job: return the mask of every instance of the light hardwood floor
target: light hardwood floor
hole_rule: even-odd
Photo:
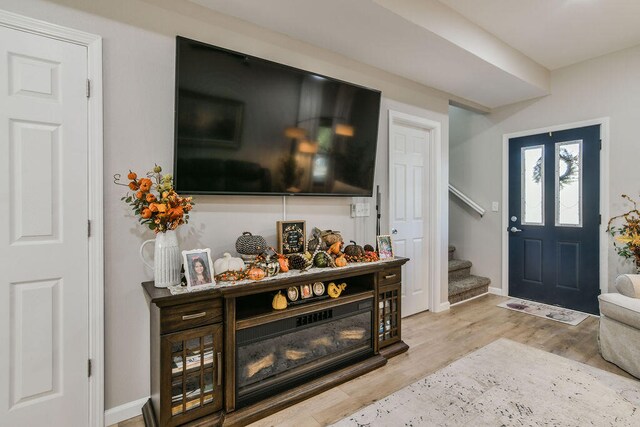
[[[375,401],[380,399],[444,367],[465,355],[503,337],[630,378],[633,378],[614,365],[607,362],[599,355],[597,343],[598,318],[590,317],[575,327],[502,308],[495,306],[508,298],[491,295],[487,295],[453,307],[448,312],[436,313],[425,312],[403,319],[403,339],[410,347],[408,352],[392,359],[384,367],[348,382],[254,423],[253,427],[274,426],[322,426],[340,419]],[[144,427],[141,416],[118,424],[118,427]]]

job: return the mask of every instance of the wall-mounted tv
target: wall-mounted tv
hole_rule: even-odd
[[[181,37],[177,37],[176,56],[176,90],[174,175],[177,191],[192,194],[365,196],[372,196],[381,93],[377,91],[298,69]]]

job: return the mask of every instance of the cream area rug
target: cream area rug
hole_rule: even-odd
[[[439,371],[394,393],[333,425],[342,427],[387,426],[604,426],[640,426],[640,382],[626,378],[540,350],[505,339],[500,339],[458,360]]]
[[[497,305],[500,307],[548,319],[576,326],[588,317],[588,314],[583,313],[569,309],[521,299],[511,299]]]

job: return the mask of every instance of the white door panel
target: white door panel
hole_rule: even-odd
[[[88,425],[88,332],[87,143],[87,101],[85,93],[87,73],[87,51],[84,47],[0,26],[0,199],[8,202],[0,205],[0,217],[5,218],[0,227],[0,258],[3,274],[0,280],[0,342],[5,343],[0,349],[0,426],[52,425],[83,426]]]
[[[411,258],[411,261],[403,266],[402,315],[406,316],[429,309],[428,295],[426,242],[424,234],[424,225],[427,220],[424,215],[423,201],[425,197],[424,193],[429,187],[423,165],[429,164],[428,154],[429,139],[430,133],[426,130],[396,123],[391,123],[389,151],[390,173],[391,205],[390,209],[393,246],[395,255]]]

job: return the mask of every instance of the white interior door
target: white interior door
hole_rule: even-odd
[[[89,424],[88,329],[87,144],[87,47],[60,41],[0,26],[0,201],[0,216],[3,220],[0,226],[0,344],[0,426],[85,426]]]
[[[424,210],[423,200],[428,200],[429,174],[425,173],[425,165],[429,164],[429,154],[430,132],[425,129],[398,122],[391,119],[389,124],[390,128],[389,154],[390,194],[390,225],[394,254],[398,256],[408,257],[412,260],[403,266],[402,281],[402,316],[408,316],[428,309],[429,305],[428,272],[428,258],[425,231],[425,224],[428,224],[428,211]]]

